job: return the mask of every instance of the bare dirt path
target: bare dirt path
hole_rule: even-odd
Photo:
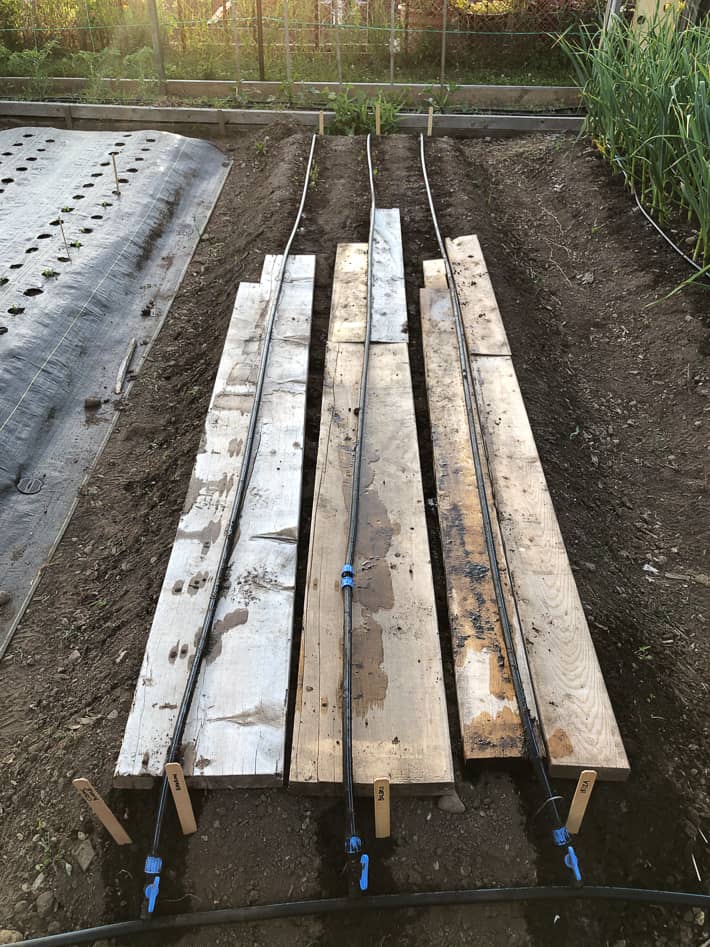
[[[710,420],[707,297],[698,289],[646,309],[685,277],[685,269],[633,211],[631,201],[587,148],[563,138],[540,137],[496,142],[430,141],[430,172],[445,234],[478,233],[490,268],[548,480],[633,767],[628,785],[598,787],[579,847],[588,880],[697,889],[690,855],[694,853],[703,874],[710,870],[710,854],[697,831],[708,833],[707,671],[708,667],[707,430]],[[264,254],[282,250],[295,212],[310,138],[274,127],[230,142],[235,167],[148,364],[123,404],[121,418],[0,671],[0,807],[0,925],[35,933],[136,915],[154,800],[149,793],[109,792],[110,780],[154,608],[190,473],[238,281],[257,279]],[[173,911],[341,892],[341,810],[337,800],[305,799],[285,791],[198,794],[199,834],[167,847],[163,905]],[[532,817],[539,800],[530,776],[522,769],[458,773],[466,813],[454,816],[421,799],[396,804],[394,841],[372,848],[375,891],[557,881],[564,877],[544,824]],[[345,921],[312,920],[190,933],[165,944],[449,944],[700,945],[708,936],[695,915],[597,906],[593,909],[442,910]],[[302,549],[307,541],[333,262],[336,242],[367,239],[366,171],[363,140],[332,138],[319,144],[316,173],[295,251],[318,253],[308,413]],[[379,203],[402,208],[413,370],[426,497],[433,498],[416,300],[423,259],[437,254],[420,183],[416,140],[402,135],[375,142]],[[90,775],[128,822],[138,844],[117,851],[85,816],[69,782],[75,775]],[[85,874],[76,862],[80,833],[88,835],[95,857]],[[439,568],[435,519],[429,517],[435,569]],[[448,638],[442,599],[439,603],[444,654]],[[176,827],[168,822],[165,838],[177,838]]]

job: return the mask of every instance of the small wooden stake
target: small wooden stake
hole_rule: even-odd
[[[183,835],[187,835],[195,833],[197,829],[194,813],[182,767],[178,762],[166,763],[165,771],[176,808]]]
[[[106,829],[119,846],[132,844],[132,840],[114,814],[95,789],[89,780],[84,778],[78,778],[73,780],[72,784],[78,794],[82,797],[96,817]]]
[[[111,155],[112,160],[116,186],[116,194],[120,196],[120,189],[115,156],[116,155]]]
[[[375,825],[375,834],[376,838],[386,838],[390,836],[390,786],[388,778],[379,778],[374,781],[374,803]]]
[[[431,137],[433,128],[433,106],[429,106],[428,112],[427,129],[427,137]]]
[[[381,107],[379,101],[375,105],[375,132],[378,137],[381,133]]]
[[[321,110],[319,113],[319,135],[324,136],[324,111]]]
[[[116,395],[121,394],[127,373],[131,362],[137,347],[136,339],[132,338],[129,343],[126,354],[119,367],[114,391]]]
[[[70,254],[69,247],[64,230],[63,225],[63,221],[60,217],[59,224],[61,233],[65,247],[66,252],[68,257],[70,258]]]
[[[578,834],[588,805],[597,776],[596,770],[584,770],[580,775],[572,802],[570,808],[566,825],[567,831],[571,834]]]

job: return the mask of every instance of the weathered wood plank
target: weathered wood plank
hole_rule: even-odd
[[[573,778],[586,768],[595,769],[603,779],[625,779],[629,772],[628,761],[600,669],[519,388],[502,320],[477,237],[463,237],[447,242],[462,309],[469,357],[480,415],[492,496],[497,510],[499,558],[506,562],[517,608],[516,653],[527,655],[541,727],[544,735],[551,774]],[[423,306],[423,325],[426,357],[431,360],[425,334],[439,306],[442,321],[448,300],[431,290],[427,317]],[[426,286],[445,287],[444,261],[431,261],[424,268]],[[441,525],[448,514],[445,502]]]
[[[465,321],[470,355],[510,355],[508,340],[495,296],[491,289],[486,266],[478,239],[474,234],[446,240],[446,248],[453,272],[463,317]]]
[[[373,313],[372,340],[376,342],[407,342],[408,336],[403,251],[399,208],[388,209],[376,208],[373,240]]]
[[[263,126],[286,120],[294,124],[317,128],[320,120],[321,112],[317,110],[225,109],[173,107],[72,104],[0,100],[0,115],[9,118],[62,118],[68,123],[86,121],[104,121],[127,123],[153,128],[157,125],[194,124],[234,126],[257,125]],[[531,133],[547,131],[554,132],[579,132],[582,128],[584,120],[581,116],[509,114],[437,114],[434,123],[434,135],[453,134],[467,135],[472,132],[495,132]],[[428,118],[426,114],[399,112],[397,118],[399,131],[419,133],[426,130]],[[325,111],[325,124],[329,125],[335,118],[335,112]]]
[[[408,338],[403,255],[399,209],[377,209],[375,213],[375,225],[373,245],[373,306],[371,336],[372,342],[405,342]],[[366,296],[367,244],[340,244],[337,249],[331,309],[331,340],[338,342],[363,342],[366,316]]]
[[[427,260],[423,261],[424,287],[434,289],[448,289],[448,283],[444,261],[438,260]]]
[[[629,765],[598,661],[543,472],[511,358],[507,357],[473,356],[472,362],[480,403],[496,503],[524,635],[548,754],[550,773],[575,779],[583,769],[593,769],[604,779],[625,779],[629,773]]]
[[[510,673],[483,527],[459,357],[454,318],[447,288],[425,288],[420,294],[423,343],[440,526],[455,669],[456,686],[464,759],[520,757],[525,751],[519,711]],[[536,716],[535,703],[497,520],[492,519],[507,611],[517,645],[516,652],[532,714]],[[425,266],[425,281],[441,283],[439,268]],[[492,496],[485,468],[487,496]]]
[[[225,589],[219,601],[212,637],[185,732],[183,763],[187,778],[197,784],[265,784],[279,779],[283,771],[285,724],[300,495],[305,396],[315,259],[311,256],[290,258],[276,318],[259,421],[257,448]],[[264,324],[279,258],[267,257],[261,283],[240,285],[206,421],[203,438],[154,619],[115,774],[117,784],[141,785],[162,774],[167,748],[212,585],[238,481],[263,344]]]
[[[405,342],[374,344],[370,351],[368,394],[363,446],[363,475],[355,565],[353,685],[354,776],[357,789],[371,792],[374,779],[385,777],[401,791],[440,792],[453,783],[453,768],[426,527],[407,346]],[[332,341],[343,336],[344,322],[364,326],[364,310],[354,319],[350,305],[338,304],[331,311],[331,340],[327,345],[322,413],[312,521],[290,780],[291,787],[314,792],[336,788],[342,781],[341,750],[342,605],[340,573],[345,554],[363,346],[360,341]],[[339,283],[350,262],[345,250],[340,251],[335,277],[334,302],[345,296]],[[365,306],[364,269],[350,291]]]

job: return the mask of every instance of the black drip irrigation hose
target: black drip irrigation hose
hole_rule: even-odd
[[[224,577],[229,561],[251,473],[252,458],[258,419],[276,312],[281,297],[287,261],[302,215],[310,180],[310,174],[317,138],[313,134],[299,209],[276,273],[276,289],[272,292],[267,315],[258,377],[236,492],[206,611],[199,635],[192,664],[176,719],[165,762],[170,763],[176,761],[209,638]],[[169,789],[168,777],[164,774],[155,819],[152,843],[144,868],[146,877],[142,914],[149,917],[153,913],[158,895],[163,859],[159,856],[161,835]]]
[[[430,210],[437,241],[446,272],[456,331],[459,356],[479,500],[482,513],[485,541],[512,681],[522,723],[526,753],[531,762],[544,794],[544,801],[540,809],[547,809],[553,823],[552,835],[555,845],[567,850],[563,861],[572,874],[572,883],[580,885],[582,878],[576,854],[571,842],[571,838],[562,820],[548,776],[544,761],[540,752],[516,654],[508,611],[503,589],[499,562],[495,545],[489,501],[484,480],[482,451],[477,433],[480,423],[477,399],[474,392],[461,309],[452,268],[439,226],[428,176],[425,157],[424,136],[420,134],[420,160]]]
[[[342,705],[342,762],[345,805],[345,845],[350,896],[358,895],[367,890],[369,861],[368,855],[363,852],[363,844],[357,830],[354,797],[352,735],[352,610],[354,587],[354,558],[357,535],[363,445],[366,408],[370,342],[371,338],[373,269],[372,262],[376,203],[371,151],[371,137],[368,133],[366,144],[370,197],[370,215],[367,256],[367,292],[363,358],[360,381],[359,404],[353,462],[352,484],[348,534],[345,561],[341,574],[341,587],[343,594],[343,682]]]
[[[676,253],[680,255],[686,262],[700,274],[705,276],[706,279],[710,279],[707,266],[703,267],[684,252],[672,239],[655,220],[651,214],[645,209],[635,189],[630,182],[624,169],[623,164],[618,154],[614,160],[629,184],[630,189],[635,201],[637,207],[645,218]]]
[[[710,908],[710,895],[650,889],[602,886],[573,887],[569,886],[531,886],[405,893],[361,897],[356,899],[348,897],[273,903],[157,917],[149,921],[139,920],[127,921],[70,932],[42,936],[19,942],[16,947],[62,947],[91,942],[98,939],[123,938],[160,931],[177,930],[312,916],[321,916],[353,912],[501,903],[505,904],[546,901],[605,901],[664,906]]]

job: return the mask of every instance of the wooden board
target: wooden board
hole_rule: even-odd
[[[280,781],[283,770],[285,730],[300,499],[305,400],[315,257],[290,257],[276,318],[259,421],[257,447],[225,590],[219,601],[209,647],[185,731],[182,764],[190,783],[264,785]],[[156,611],[115,774],[118,785],[145,785],[162,775],[166,752],[210,593],[237,484],[261,356],[264,324],[279,258],[267,256],[261,283],[240,285],[206,421],[205,430]]]
[[[408,338],[403,256],[399,210],[377,208],[375,214],[375,226],[373,246],[373,307],[371,337],[372,342],[405,342]],[[335,272],[340,276],[334,283],[331,310],[338,313],[338,318],[331,322],[331,341],[361,341],[364,337],[367,285],[366,279],[367,263],[367,244],[340,244],[337,249]]]
[[[542,468],[512,362],[507,338],[478,239],[471,236],[447,241],[461,305],[474,384],[499,527],[523,637],[551,774],[575,779],[585,769],[595,769],[602,779],[625,779],[629,774],[629,765],[592,642]],[[425,270],[425,277],[441,286],[442,266],[432,261]]]
[[[441,793],[453,784],[453,768],[424,509],[407,343],[377,343],[371,347],[363,448],[363,474],[355,565],[353,660],[353,702],[354,776],[357,789],[371,793],[374,779],[385,777],[400,790]],[[356,417],[363,352],[362,338],[363,312],[350,335],[361,341],[332,341],[344,335],[338,306],[348,253],[342,249],[337,258],[330,337],[326,352],[323,402],[308,567],[290,779],[293,788],[314,792],[337,789],[342,781],[341,746],[342,600],[340,573],[345,553]],[[352,292],[364,301],[363,281]]]
[[[492,290],[485,262],[478,239],[475,235],[446,240],[446,248],[453,273],[469,341],[470,355],[510,355],[509,344],[495,296]]]
[[[629,774],[629,764],[603,678],[552,503],[511,359],[505,356],[492,357],[474,356],[472,361],[497,508],[545,738],[551,774],[575,779],[583,769],[594,769],[602,779],[625,779]]]
[[[424,284],[425,288],[447,290],[448,284],[445,265],[443,260],[423,260]]]
[[[517,701],[511,679],[485,539],[462,380],[455,326],[448,289],[423,289],[420,294],[423,342],[439,516],[446,580],[457,697],[464,759],[523,757],[525,749]],[[496,517],[493,521],[509,619],[519,641],[520,633]],[[535,716],[535,707],[523,647],[517,649],[521,671],[528,684],[528,701]],[[433,275],[426,271],[425,281]]]

